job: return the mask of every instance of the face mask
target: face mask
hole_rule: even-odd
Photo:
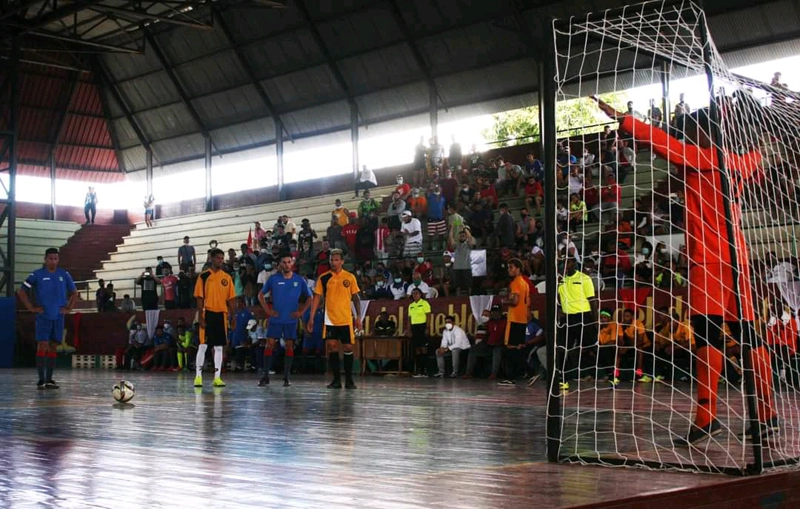
[[[383,281],[377,281],[376,283],[376,287],[380,288],[383,287],[384,284]]]
[[[660,253],[662,254],[666,254],[668,253],[668,249],[666,248],[662,248],[661,250],[660,248]]]
[[[650,249],[648,248],[643,248],[641,251],[644,256],[645,254],[645,256],[650,254]]]
[[[158,266],[162,266],[164,262],[163,261],[163,260],[159,261],[158,262]]]
[[[417,262],[421,264],[422,263],[424,262],[424,258],[422,257],[418,257],[417,260]]]
[[[417,287],[420,286],[421,282],[422,281],[415,281],[414,280],[413,285]]]
[[[542,238],[540,237],[541,238],[537,238],[536,243],[537,246],[541,248],[542,247],[544,246],[544,242]]]
[[[270,264],[264,264],[264,269],[268,271],[271,270],[272,270],[272,265]]]
[[[417,198],[419,197],[419,193],[412,193],[412,197]]]
[[[453,329],[453,324],[449,323],[447,323],[446,322],[445,327],[448,331]]]
[[[402,281],[402,279],[400,278],[395,278],[394,281],[396,284],[400,284]]]
[[[468,192],[469,190],[469,188],[465,186],[462,190],[465,192]]]
[[[441,194],[440,191],[434,191],[434,195],[439,196]]]
[[[449,267],[453,264],[450,262],[446,262],[445,265],[445,267]]]
[[[403,180],[402,178],[398,178],[397,180],[397,184],[399,185],[403,184]]]
[[[339,204],[335,206],[336,209],[340,209],[343,207],[341,206],[343,205]]]
[[[487,323],[489,321],[489,317],[487,316],[481,316],[480,321],[483,324]]]

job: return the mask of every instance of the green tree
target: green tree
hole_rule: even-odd
[[[483,139],[499,147],[529,143],[537,140],[540,132],[538,107],[532,106],[493,115],[493,125],[482,132]],[[602,127],[589,127],[609,120],[597,107],[594,101],[588,98],[578,98],[565,101],[558,102],[556,106],[556,125],[559,138],[601,131]],[[628,96],[623,92],[606,94],[599,96],[605,101],[614,106],[619,110],[624,111]]]

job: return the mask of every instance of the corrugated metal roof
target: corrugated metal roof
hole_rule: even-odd
[[[99,172],[78,170],[61,168],[56,168],[56,178],[60,180],[72,180],[99,183],[109,183],[122,182],[126,180],[125,175],[120,172]],[[23,175],[44,178],[50,178],[49,167],[25,164],[18,164],[18,174]]]
[[[254,84],[244,86],[195,100],[193,103],[205,125],[211,130],[221,126],[227,126],[254,119],[268,117],[269,113],[263,101],[256,91]]]
[[[231,42],[240,48],[292,136],[306,136],[346,127],[351,119],[346,95],[330,68],[339,69],[359,107],[361,122],[373,122],[405,115],[415,115],[427,108],[429,96],[426,79],[386,0],[304,0],[333,62],[329,64],[294,2],[288,2],[286,9],[230,8],[220,14],[231,28],[233,41],[227,41],[218,27],[211,31],[198,31],[188,28],[155,27],[156,35],[204,126],[212,132],[216,148],[223,151],[272,142],[274,127],[270,113],[231,47]],[[440,112],[441,122],[459,112],[491,112],[527,104],[538,82],[529,39],[519,34],[507,2],[477,2],[469,0],[408,0],[397,3],[402,16],[436,82],[439,94],[450,112]],[[110,55],[102,57],[121,93],[156,150],[156,158],[165,163],[203,155],[203,146],[198,127],[151,50],[144,56]],[[710,16],[710,27],[720,48],[765,44],[764,40],[798,33],[798,0],[788,0],[746,4],[745,0],[708,1],[706,9],[722,9],[721,14]],[[533,33],[548,29],[534,13],[549,12],[570,14],[624,4],[623,0],[593,0],[576,5],[559,2],[540,8],[529,7],[532,2],[518,3]],[[133,149],[139,142],[115,101],[108,101],[126,169],[141,169],[144,159],[140,151]],[[776,56],[750,49],[733,54],[737,65]],[[28,92],[51,104],[60,100],[61,94],[49,90]],[[582,63],[585,69],[600,67],[590,54]],[[103,108],[98,99],[93,102],[86,98],[94,115]],[[68,73],[54,74],[63,91]],[[33,122],[29,127],[39,136],[46,127]],[[791,43],[775,45],[782,52],[795,51]],[[637,72],[635,84],[652,79]],[[619,72],[618,85],[633,77]],[[171,170],[196,164],[166,165]],[[621,66],[633,65],[623,53]]]
[[[262,81],[269,97],[273,104],[280,110],[285,110],[293,108],[300,108],[324,100],[334,101],[342,98],[345,94],[338,85],[327,65],[321,65],[295,72],[290,74]]]
[[[174,68],[183,89],[192,97],[218,92],[240,86],[250,82],[246,73],[241,67],[232,49],[183,65]]]
[[[72,115],[68,115],[59,141],[64,143],[80,145],[97,146],[108,148],[113,150],[113,144],[104,119],[87,117]]]
[[[142,169],[146,167],[146,151],[143,146],[137,145],[126,149],[120,151],[125,169]]]
[[[80,146],[64,145],[58,145],[55,152],[56,162],[58,167],[71,167],[105,171],[116,171],[118,167],[116,155],[113,149],[105,149],[89,148]]]
[[[349,87],[354,94],[364,94],[379,89],[383,89],[399,83],[406,83],[415,79],[419,80],[424,79],[424,75],[415,61],[410,49],[405,42],[395,46],[378,51],[340,61],[339,66],[345,76]]]

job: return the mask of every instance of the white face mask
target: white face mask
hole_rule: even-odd
[[[397,180],[397,184],[400,185],[402,185],[404,181],[402,178],[398,178]]]
[[[487,323],[489,321],[489,317],[487,316],[481,316],[480,321],[483,324]]]
[[[448,330],[452,330],[453,328],[453,324],[449,323],[447,323],[446,322],[445,327]]]

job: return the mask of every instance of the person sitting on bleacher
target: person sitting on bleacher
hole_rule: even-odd
[[[388,315],[388,311],[384,309],[376,320],[374,327],[374,335],[382,337],[390,337],[395,335],[397,330],[397,323]]]
[[[348,209],[344,207],[340,199],[337,198],[335,201],[335,207],[331,214],[333,220],[337,222],[339,226],[344,227],[348,222],[349,217],[350,213]]]
[[[331,247],[332,248],[341,250],[345,253],[347,250],[342,232],[342,226],[336,218],[332,217],[330,225],[327,229],[326,234],[326,239]]]
[[[431,288],[422,279],[422,274],[419,272],[413,272],[412,279],[412,283],[408,287],[406,291],[406,297],[411,299],[413,290],[418,289],[422,292],[423,298],[430,298]]]
[[[451,314],[445,318],[445,327],[442,333],[442,337],[440,345],[436,352],[436,358],[438,370],[434,377],[441,378],[445,376],[445,357],[450,355],[452,359],[452,371],[450,377],[455,378],[459,376],[459,364],[461,353],[465,350],[469,350],[471,346],[468,338],[464,330],[455,324],[455,319]]]
[[[153,338],[154,352],[152,371],[165,371],[174,368],[173,356],[174,357],[173,349],[175,345],[174,339],[170,334],[166,333],[163,326],[159,324],[156,328]]]
[[[486,310],[482,315],[481,322],[484,324],[478,327],[483,329],[486,333],[476,337],[474,346],[470,350],[467,365],[467,369],[465,374],[462,378],[468,379],[473,377],[474,369],[478,358],[492,358],[491,373],[489,380],[495,380],[500,368],[504,346],[506,326],[506,320],[503,316],[501,307],[498,305],[493,305],[490,312]]]

